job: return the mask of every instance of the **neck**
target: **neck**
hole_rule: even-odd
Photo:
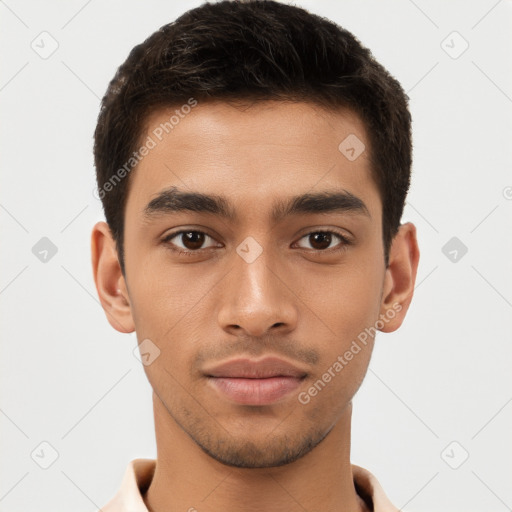
[[[302,458],[284,466],[268,468],[238,468],[224,465],[206,454],[175,422],[154,392],[153,400],[157,449],[157,460],[154,476],[148,489],[143,497],[149,512],[197,511],[202,512],[224,511],[229,512],[294,512],[313,511],[332,512],[365,511],[365,505],[355,490],[350,459],[350,438],[351,404],[347,406],[336,424],[322,442]]]

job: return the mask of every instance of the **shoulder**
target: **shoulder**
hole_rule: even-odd
[[[365,468],[352,464],[352,469],[354,482],[357,492],[364,501],[368,504],[369,508],[375,512],[399,512],[399,509],[393,505],[385,493],[381,485],[375,476]]]
[[[126,469],[119,488],[117,492],[110,501],[96,512],[149,512],[142,497],[143,494],[149,486],[153,476],[156,465],[156,459],[133,459],[128,465]]]

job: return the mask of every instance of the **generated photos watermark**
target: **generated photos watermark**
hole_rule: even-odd
[[[113,190],[134,168],[138,164],[151,152],[166,135],[170,133],[191,111],[193,107],[197,106],[198,101],[192,97],[178,109],[175,109],[173,115],[171,115],[167,121],[160,123],[157,127],[153,129],[151,134],[147,136],[146,140],[118,170],[100,187],[93,190],[93,195],[98,199],[103,199],[107,193]]]
[[[375,336],[376,332],[380,330],[402,310],[402,305],[398,303],[394,303],[385,313],[380,315],[379,319],[375,322],[373,326],[366,328],[358,334],[357,339],[353,340],[349,348],[335,360],[316,382],[309,387],[306,391],[302,391],[298,396],[298,400],[301,404],[306,405],[310,403],[312,398],[318,395],[332,379],[334,379],[364,347],[368,344],[369,339]]]

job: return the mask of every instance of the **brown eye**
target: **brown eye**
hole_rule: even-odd
[[[193,231],[189,231],[181,233],[181,239],[185,248],[191,250],[195,250],[200,249],[204,242],[205,238],[205,234],[201,232]]]
[[[314,249],[323,250],[329,248],[333,236],[329,233],[320,232],[322,233],[315,233],[309,235],[309,240],[311,244]]]
[[[209,248],[207,247],[202,247],[207,239],[214,240],[208,235],[202,231],[194,230],[183,230],[178,232],[172,233],[167,236],[163,239],[163,242],[170,245],[173,250],[182,253],[191,253],[198,252],[202,249]],[[176,243],[171,241],[176,238]]]
[[[311,232],[302,237],[301,240],[306,239],[310,245],[310,247],[307,247],[319,252],[323,251],[327,251],[346,248],[345,247],[351,243],[348,239],[339,233],[332,231],[314,231],[316,232]],[[338,244],[333,246],[330,245],[337,239],[336,238],[342,242]]]

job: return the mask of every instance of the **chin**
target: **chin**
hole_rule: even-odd
[[[247,438],[238,442],[231,438],[207,442],[194,439],[204,452],[217,461],[227,466],[241,468],[266,468],[283,466],[291,463],[306,455],[326,437],[327,433],[323,435],[317,434],[292,440],[286,436],[273,437],[270,441],[267,435],[260,440],[248,441]]]

